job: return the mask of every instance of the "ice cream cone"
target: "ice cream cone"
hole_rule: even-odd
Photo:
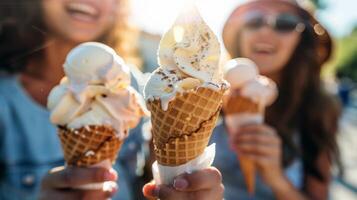
[[[258,115],[264,112],[261,109],[258,104],[247,98],[239,95],[229,94],[224,97],[223,109],[226,116],[227,115],[235,115],[241,113],[248,113],[252,115]],[[238,158],[240,163],[240,167],[243,174],[246,186],[249,194],[254,194],[255,190],[255,184],[256,168],[254,162],[249,158],[243,156],[239,156]]]
[[[104,126],[87,126],[79,129],[75,129],[59,128],[59,135],[65,158],[67,165],[71,165],[84,167],[88,167],[99,163],[102,161],[109,159],[111,163],[114,163],[116,159],[121,146],[123,141],[118,138],[114,129]]]
[[[249,158],[242,156],[239,157],[240,163],[240,167],[242,172],[244,176],[246,186],[249,194],[254,194],[255,190],[255,184],[256,168],[255,163]]]
[[[236,59],[229,60],[225,66],[225,78],[231,85],[231,89],[223,98],[223,109],[225,117],[225,122],[230,134],[236,134],[240,127],[249,124],[260,124],[264,122],[265,109],[275,101],[277,96],[277,86],[273,81],[266,77],[259,75],[259,71],[258,68],[254,62],[246,58],[236,58]],[[255,185],[256,167],[254,161],[247,157],[239,156],[240,165],[245,181],[248,192],[253,196],[255,189]]]
[[[203,152],[207,145],[213,129],[217,120],[222,103],[221,99],[225,90],[215,91],[209,88],[199,87],[198,89],[180,94],[177,95],[174,100],[170,102],[167,110],[163,110],[161,104],[160,100],[148,101],[148,108],[151,112],[152,128],[156,157],[160,165],[175,166],[183,164],[195,158]]]
[[[230,93],[226,95],[225,95],[223,99],[223,109],[225,114],[227,115],[241,113],[263,113],[262,106],[259,106],[259,104],[246,97],[240,95],[238,94]]]

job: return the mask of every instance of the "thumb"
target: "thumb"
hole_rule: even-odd
[[[144,185],[142,192],[143,192],[144,196],[150,200],[156,199],[158,197],[159,193],[159,187],[157,186],[156,185],[154,181],[152,179],[152,181]]]

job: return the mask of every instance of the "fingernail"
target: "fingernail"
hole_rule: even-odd
[[[152,196],[155,197],[159,197],[160,187],[159,186],[155,186],[155,188],[152,192]]]
[[[116,185],[114,185],[111,190],[111,194],[113,195],[118,192],[118,186]]]
[[[183,178],[178,178],[176,179],[175,179],[173,184],[174,188],[180,190],[184,189],[188,187],[188,181]]]
[[[105,181],[115,181],[117,177],[117,175],[115,171],[111,169],[112,170],[106,171],[104,173],[104,177]]]
[[[114,194],[118,189],[118,187],[116,182],[112,181],[107,181],[105,182],[104,182],[103,186],[103,190],[109,192],[111,192],[111,194],[114,190]]]

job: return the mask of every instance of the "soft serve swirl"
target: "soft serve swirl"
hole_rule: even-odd
[[[208,87],[215,90],[219,90],[226,86],[219,64],[220,56],[220,44],[216,36],[203,19],[196,8],[193,7],[185,12],[181,13],[173,25],[163,36],[160,42],[158,53],[158,60],[160,67],[153,72],[144,89],[145,100],[161,99],[162,109],[166,110],[170,101],[175,98],[175,94],[200,87]]]

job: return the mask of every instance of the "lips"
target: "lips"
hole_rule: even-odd
[[[275,46],[267,43],[257,43],[253,46],[253,50],[255,53],[264,54],[272,54],[276,52],[276,50]]]
[[[66,5],[66,11],[74,18],[81,21],[86,22],[94,22],[99,18],[100,14],[99,9],[93,5],[89,3],[85,2],[71,2]]]

